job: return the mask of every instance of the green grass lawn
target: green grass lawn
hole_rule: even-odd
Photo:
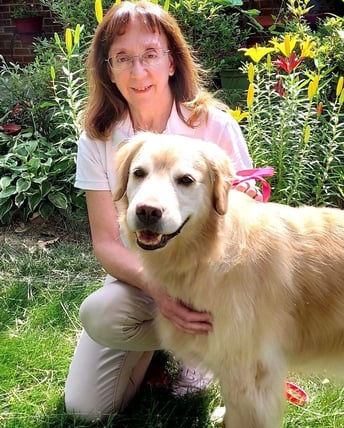
[[[104,273],[93,256],[87,229],[78,224],[72,228],[44,225],[16,230],[0,229],[0,427],[9,428],[80,427],[179,428],[208,428],[219,426],[210,420],[211,410],[222,402],[216,385],[206,393],[177,399],[168,390],[145,387],[128,408],[125,414],[115,416],[99,424],[86,424],[66,415],[63,409],[63,389],[67,372],[80,327],[78,316],[79,305],[86,296],[102,283]],[[284,428],[308,427],[335,428],[344,427],[344,390],[330,382],[323,382],[322,378],[308,378],[290,377],[306,390],[309,396],[309,403],[302,408],[287,403]]]

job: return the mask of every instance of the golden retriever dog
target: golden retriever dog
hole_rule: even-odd
[[[285,381],[288,369],[296,366],[331,367],[336,362],[343,366],[344,356],[344,212],[338,209],[307,207],[295,208],[279,204],[258,202],[231,187],[235,176],[228,156],[214,144],[179,136],[140,133],[121,146],[117,153],[115,166],[119,184],[113,196],[118,203],[121,231],[130,248],[139,254],[148,273],[167,289],[168,293],[196,310],[210,312],[213,317],[213,331],[207,335],[194,335],[183,333],[165,318],[157,313],[157,325],[164,349],[170,349],[180,358],[193,364],[199,364],[212,371],[219,381],[227,412],[224,419],[227,428],[276,428],[282,425]]]

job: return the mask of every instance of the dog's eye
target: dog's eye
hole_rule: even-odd
[[[178,184],[184,185],[186,186],[191,185],[194,181],[193,177],[192,177],[189,175],[185,175],[180,177],[177,179]]]
[[[137,169],[133,170],[133,173],[132,173],[134,177],[139,178],[143,178],[147,175],[144,169],[140,168],[135,168]]]

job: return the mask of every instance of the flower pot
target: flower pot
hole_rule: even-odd
[[[247,75],[236,69],[230,70],[232,69],[224,69],[226,70],[221,70],[220,73],[221,85],[222,89],[232,89],[247,90],[249,82],[248,83]]]
[[[17,18],[13,18],[13,23],[15,26],[15,32],[19,35],[20,39],[23,43],[32,43],[34,37],[37,37],[42,34],[42,28],[43,16],[33,16],[35,17]]]

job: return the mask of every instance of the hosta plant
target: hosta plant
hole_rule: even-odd
[[[46,118],[48,122],[53,122],[55,127],[45,136],[35,124],[34,115],[32,121],[33,127],[24,128],[18,136],[2,136],[0,143],[0,223],[9,223],[18,212],[23,220],[27,220],[32,214],[37,213],[44,218],[51,217],[56,210],[61,210],[67,214],[85,208],[84,196],[74,188],[76,140],[80,132],[78,119],[86,94],[85,87],[84,68],[78,63],[82,60],[78,53],[81,27],[77,26],[74,32],[67,28],[63,42],[57,35],[54,40],[61,53],[61,63],[59,71],[51,65],[51,85],[52,95],[51,100],[41,103],[38,108],[46,112]]]

